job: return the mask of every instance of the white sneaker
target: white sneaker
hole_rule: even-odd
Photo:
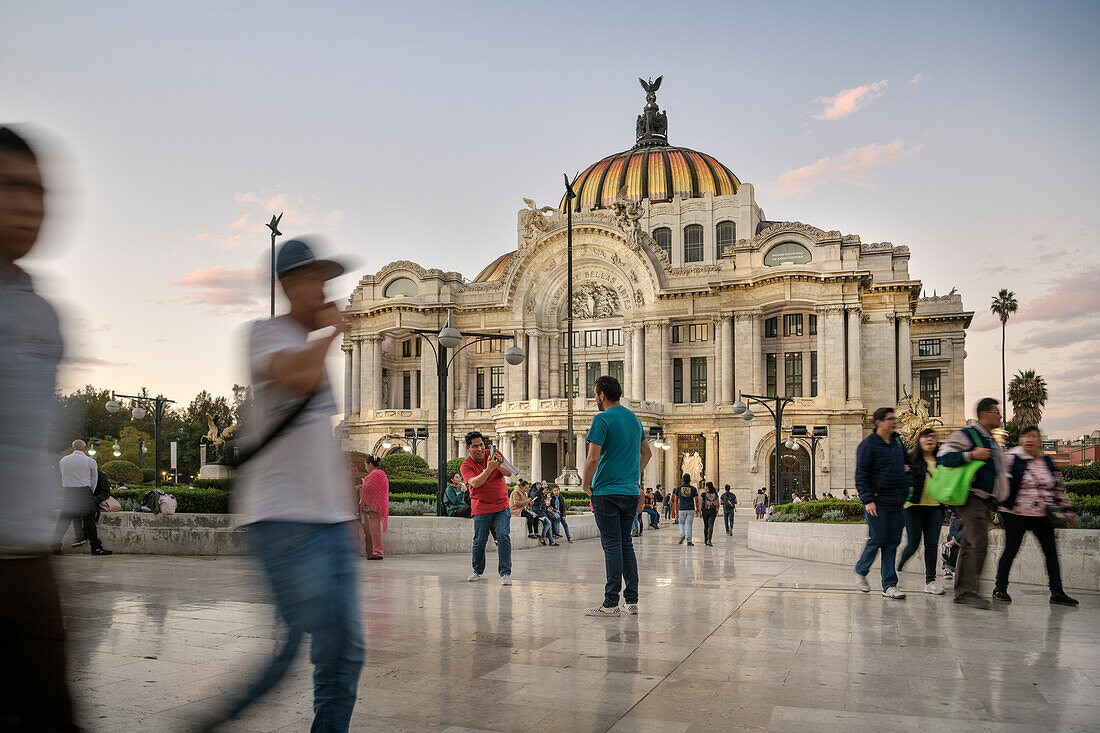
[[[500,578],[502,586],[508,586],[512,585],[512,581],[510,575],[504,575]]]
[[[478,573],[473,573],[467,578],[467,582],[474,582],[479,581],[482,577],[482,575]]]
[[[906,595],[895,586],[883,590],[882,597],[901,600],[906,598]]]
[[[870,586],[867,577],[863,575],[856,573],[857,577],[857,588],[864,593],[868,593],[870,590]]]
[[[945,591],[935,580],[931,582],[927,583],[924,589],[925,593],[936,595],[943,595]]]
[[[638,604],[625,604],[624,608],[627,614],[632,615],[638,615],[639,611],[638,608]]]
[[[621,614],[619,607],[608,607],[601,605],[596,607],[585,609],[584,613],[588,616],[600,616],[619,617]]]

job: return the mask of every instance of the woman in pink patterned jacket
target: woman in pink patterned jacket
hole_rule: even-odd
[[[383,532],[386,531],[389,511],[389,491],[388,478],[379,466],[379,458],[369,455],[366,460],[367,475],[363,480],[360,489],[359,515],[365,538],[365,553],[369,560],[383,560]]]
[[[1061,517],[1072,525],[1075,520],[1071,505],[1060,482],[1060,476],[1049,457],[1042,452],[1040,431],[1036,426],[1023,428],[1019,436],[1019,446],[1009,451],[1009,496],[998,509],[1005,532],[1005,548],[999,560],[993,599],[1005,603],[1012,603],[1007,591],[1009,572],[1027,531],[1031,531],[1038,541],[1045,557],[1052,604],[1076,606],[1079,602],[1065,594],[1063,589],[1055,540],[1055,523]]]

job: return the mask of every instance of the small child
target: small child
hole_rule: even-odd
[[[950,516],[947,542],[942,545],[941,557],[943,561],[944,577],[953,577],[962,536],[963,524],[961,516],[953,509],[949,509]]]

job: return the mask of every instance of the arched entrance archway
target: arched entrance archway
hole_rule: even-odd
[[[781,445],[780,454],[780,479],[777,496],[775,477],[774,448],[768,456],[770,496],[772,503],[789,503],[795,491],[804,497],[809,493],[811,483],[809,454],[803,446],[798,445],[793,449],[788,449],[785,445]]]

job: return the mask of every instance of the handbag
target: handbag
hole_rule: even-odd
[[[98,504],[102,512],[119,512],[122,508],[120,503],[116,498],[109,496]]]
[[[928,480],[924,490],[931,498],[942,504],[950,506],[960,506],[966,503],[974,475],[986,462],[981,460],[973,460],[959,467],[939,466],[936,471]],[[977,447],[981,445],[979,438],[972,429],[966,428]]]

